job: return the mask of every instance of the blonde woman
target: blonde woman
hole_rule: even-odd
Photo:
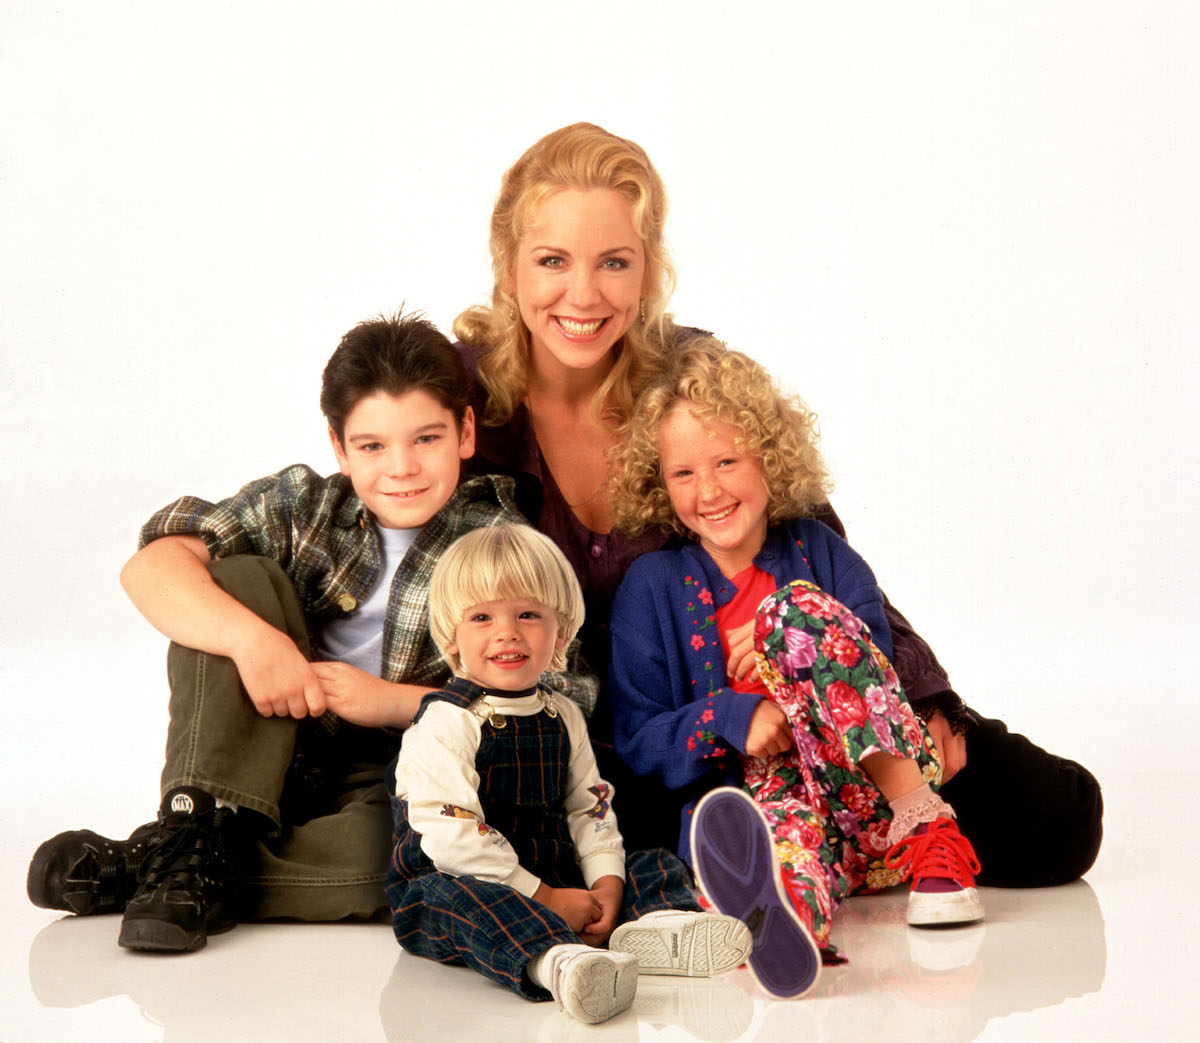
[[[697,331],[676,325],[665,310],[675,281],[665,242],[666,193],[660,178],[642,147],[592,124],[578,123],[554,131],[532,145],[504,175],[491,221],[492,301],[462,313],[453,328],[476,383],[473,402],[479,421],[473,470],[508,474],[516,479],[518,503],[533,524],[557,543],[577,573],[588,614],[580,638],[584,659],[602,679],[607,677],[610,643],[607,629],[613,595],[631,562],[641,553],[662,547],[670,534],[653,529],[636,538],[613,529],[610,462],[641,389]],[[1099,785],[1085,769],[1048,753],[965,708],[928,645],[886,600],[885,611],[894,641],[893,663],[908,697],[938,743],[952,800],[986,867],[983,883],[1035,886],[1074,880],[1092,864],[1100,843],[1102,806]],[[630,775],[612,752],[612,708],[603,689],[589,725],[602,771],[616,784],[626,836],[635,848],[673,843],[679,828],[679,800],[656,781]],[[1034,843],[1010,849],[1010,826],[999,827],[1000,792],[1027,795],[1034,810],[1021,825]],[[845,530],[827,503],[815,515],[842,536]]]

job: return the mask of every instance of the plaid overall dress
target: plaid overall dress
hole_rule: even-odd
[[[550,999],[549,993],[531,983],[523,971],[529,960],[557,944],[576,943],[580,940],[557,913],[506,884],[466,875],[457,877],[439,871],[421,848],[421,836],[409,823],[407,802],[393,795],[394,849],[386,885],[396,938],[407,951],[447,964],[466,965],[531,999]],[[486,824],[508,839],[522,866],[553,887],[585,887],[563,811],[568,776],[569,738],[564,721],[543,711],[529,716],[505,716],[502,728],[483,721],[475,766],[480,779],[479,796]],[[660,909],[699,910],[688,870],[676,856],[662,848],[626,854],[626,877],[620,923]],[[427,694],[414,720],[414,728],[431,702],[446,701],[465,710],[486,692],[471,682],[456,677],[444,690]]]

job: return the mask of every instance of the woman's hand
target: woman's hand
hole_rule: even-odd
[[[937,710],[926,723],[926,727],[936,746],[942,763],[942,774],[941,783],[944,784],[966,766],[967,759],[965,735],[954,733],[942,710]]]
[[[748,731],[745,746],[745,752],[752,757],[764,759],[791,749],[794,744],[794,738],[790,724],[781,707],[767,699],[762,699],[753,714]]]
[[[617,925],[622,903],[624,883],[622,879],[613,875],[607,875],[596,880],[590,891],[598,903],[601,915],[578,934],[583,942],[594,946],[599,946],[606,942]]]
[[[727,635],[729,646],[729,657],[727,665],[727,673],[730,679],[739,683],[752,683],[760,678],[754,650],[753,634],[754,630],[754,620],[752,619],[744,624],[729,631]]]

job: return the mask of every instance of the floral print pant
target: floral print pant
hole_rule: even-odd
[[[796,747],[771,759],[743,758],[744,786],[763,811],[772,829],[783,878],[797,911],[829,961],[842,959],[828,940],[833,913],[843,899],[858,890],[885,887],[897,882],[896,874],[882,866],[892,812],[882,795],[860,766],[863,758],[877,752],[916,760],[926,782],[937,784],[941,770],[933,741],[910,707],[892,666],[871,640],[867,626],[834,598],[809,582],[796,581],[764,600],[756,615],[755,644],[761,677],[791,723]]]

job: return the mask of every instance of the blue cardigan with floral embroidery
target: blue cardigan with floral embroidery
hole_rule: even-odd
[[[689,863],[689,816],[700,795],[719,785],[741,785],[739,753],[743,753],[750,720],[762,696],[736,692],[729,687],[715,612],[735,596],[737,589],[700,545],[642,555],[629,569],[614,599],[611,621],[612,653],[609,678],[617,752],[636,773],[658,775],[670,789],[684,791],[690,798],[683,810],[679,854]],[[771,526],[754,564],[772,575],[778,589],[795,580],[807,580],[834,596],[866,623],[877,646],[891,659],[893,648],[882,595],[869,565],[831,529],[815,519],[803,518]]]

